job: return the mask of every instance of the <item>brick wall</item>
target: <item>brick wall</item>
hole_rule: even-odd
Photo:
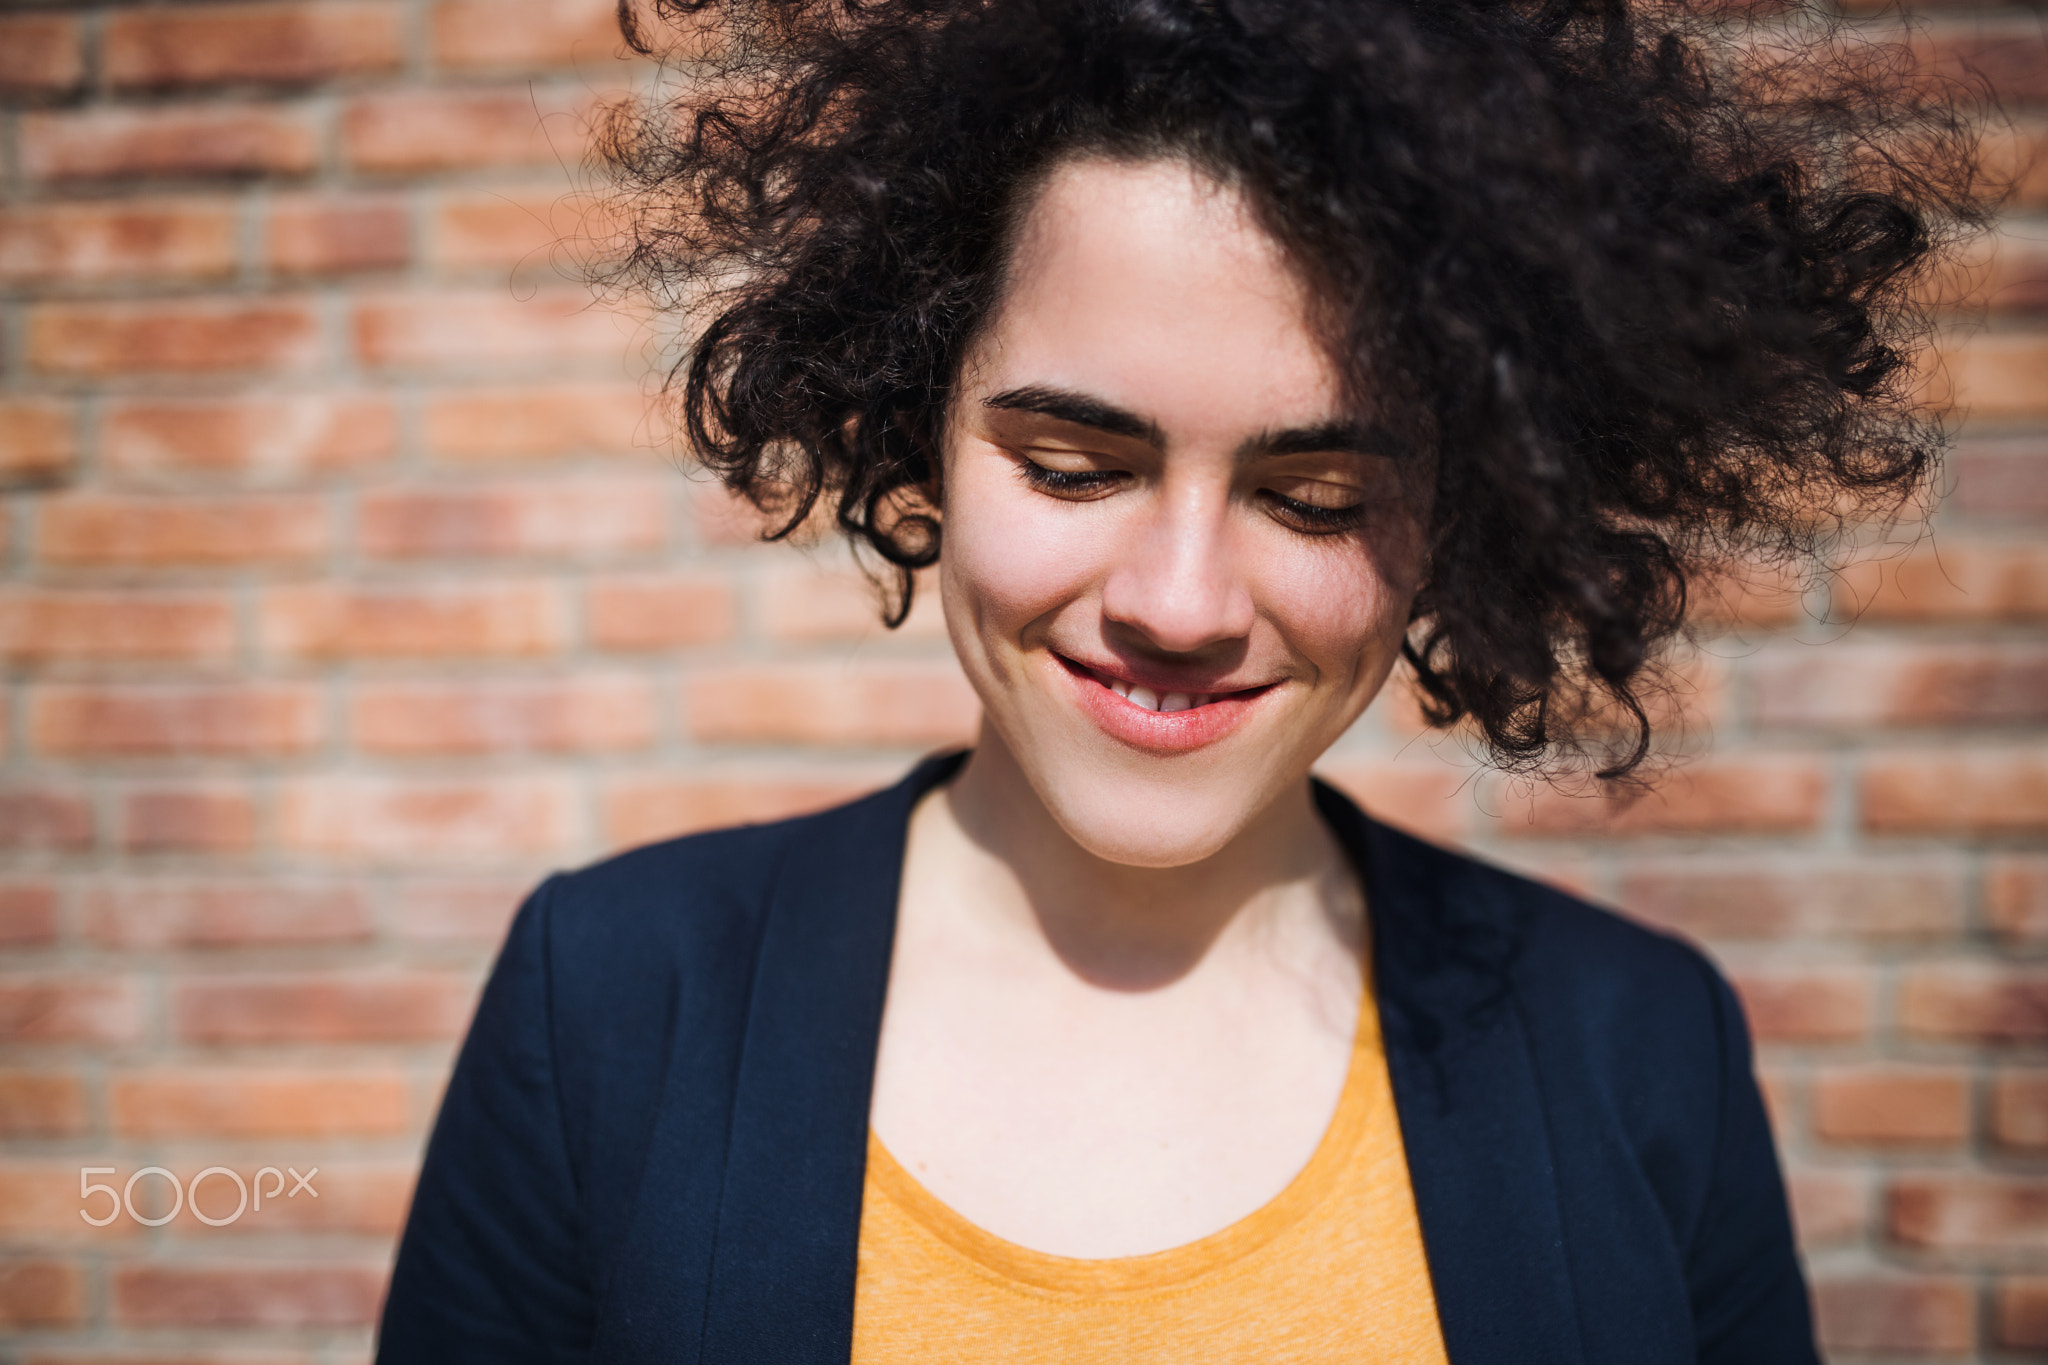
[[[0,11],[0,1359],[344,1362],[367,1357],[370,1327],[425,1126],[496,939],[521,891],[547,869],[673,832],[837,800],[972,730],[972,703],[931,610],[898,635],[833,548],[760,548],[723,498],[678,475],[644,414],[648,335],[637,321],[589,305],[555,247],[580,233],[583,113],[636,76],[618,59],[604,0],[319,0]],[[1978,273],[1976,317],[1946,359],[1968,416],[1935,535],[1804,594],[1741,590],[1692,665],[1685,716],[1704,753],[1654,797],[1625,809],[1469,781],[1456,747],[1416,741],[1411,705],[1382,703],[1325,766],[1384,814],[1627,906],[1710,945],[1743,988],[1789,1164],[1833,1358],[2004,1360],[2048,1353],[2048,62],[2036,11],[1929,11],[1928,41],[1999,84],[2016,122],[1996,138],[1997,161],[2020,181],[2000,253]],[[80,1169],[168,1212],[169,1185],[222,1166],[268,1193],[264,1207],[215,1227],[185,1208],[159,1225],[81,1220]],[[233,1175],[215,1174],[195,1211],[224,1221],[236,1202]]]

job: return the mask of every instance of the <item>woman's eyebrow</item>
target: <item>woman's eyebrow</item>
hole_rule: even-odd
[[[1001,392],[982,401],[990,409],[1026,411],[1127,438],[1142,440],[1162,450],[1167,442],[1157,423],[1085,393],[1042,386],[1025,386]],[[1238,458],[1248,460],[1306,454],[1388,455],[1393,447],[1390,435],[1379,428],[1342,419],[1261,434],[1241,447]]]
[[[1246,444],[1240,451],[1240,458],[1248,460],[1292,455],[1327,454],[1387,455],[1393,453],[1394,444],[1389,433],[1379,428],[1350,421],[1339,420],[1262,434]]]
[[[1026,411],[1098,430],[1116,436],[1142,440],[1158,448],[1165,447],[1164,435],[1156,423],[1087,394],[1041,386],[1024,386],[999,393],[983,400],[983,406],[992,409]]]

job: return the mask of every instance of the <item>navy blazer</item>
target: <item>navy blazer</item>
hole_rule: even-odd
[[[909,812],[917,797],[958,767],[959,755],[927,761],[897,786],[816,816],[708,833],[640,849],[542,885],[519,911],[485,990],[434,1127],[384,1309],[377,1359],[384,1365],[598,1361],[717,1365],[842,1365],[849,1359],[870,1092]],[[1318,808],[1357,864],[1367,893],[1387,1058],[1445,1343],[1453,1365],[1786,1365],[1816,1362],[1807,1299],[1741,1013],[1726,983],[1697,951],[1553,890],[1390,830],[1320,783]]]

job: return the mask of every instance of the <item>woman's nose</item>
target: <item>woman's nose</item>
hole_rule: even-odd
[[[1140,634],[1152,648],[1168,653],[1193,653],[1222,642],[1241,639],[1250,633],[1256,612],[1242,562],[1231,536],[1232,511],[1228,491],[1186,486],[1162,488],[1150,499],[1147,516],[1113,553],[1111,570],[1102,590],[1102,608],[1107,618]]]

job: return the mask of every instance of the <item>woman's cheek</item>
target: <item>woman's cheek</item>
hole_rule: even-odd
[[[1310,545],[1308,554],[1293,557],[1268,577],[1267,613],[1289,643],[1291,651],[1314,666],[1323,683],[1340,688],[1375,670],[1397,649],[1406,617],[1407,594],[1387,581],[1374,557],[1361,546],[1344,547]]]
[[[965,490],[947,519],[943,551],[956,605],[970,612],[978,633],[998,632],[1020,645],[1023,628],[1087,593],[1105,544],[1111,539],[1097,504],[1063,502],[1026,489],[1002,490],[999,486]]]

